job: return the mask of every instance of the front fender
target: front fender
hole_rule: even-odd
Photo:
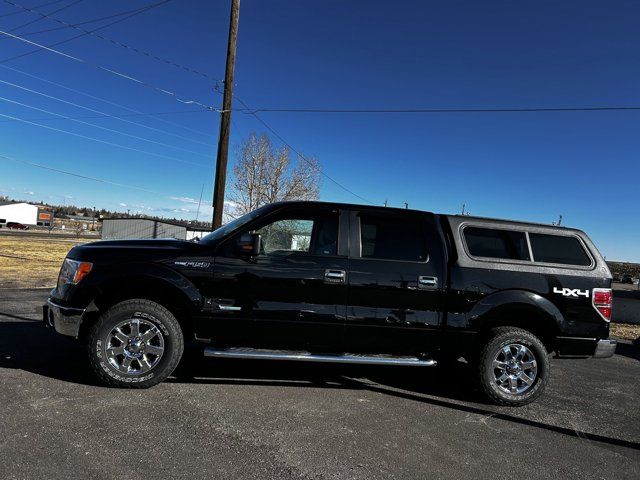
[[[503,317],[510,312],[530,312],[532,316],[539,317],[544,317],[553,322],[559,331],[565,331],[566,320],[558,308],[551,302],[547,299],[536,293],[524,290],[506,290],[491,294],[479,300],[467,314],[467,322],[470,327],[475,330],[479,330],[486,326],[491,320],[497,317]]]
[[[91,308],[96,300],[108,296],[113,292],[129,288],[132,292],[155,287],[159,290],[174,292],[193,313],[199,311],[204,303],[203,298],[198,289],[190,280],[180,273],[162,264],[135,262],[136,263],[100,265],[80,284],[65,292],[64,299],[66,304],[83,308]]]

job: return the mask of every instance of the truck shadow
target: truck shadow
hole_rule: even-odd
[[[616,355],[624,356],[630,358],[640,361],[640,342],[638,338],[635,342],[625,343],[619,342],[616,348]]]
[[[300,364],[272,361],[265,361],[204,359],[191,356],[167,382],[178,383],[224,385],[265,385],[283,387],[363,390],[421,403],[494,418],[614,446],[640,451],[640,443],[599,435],[545,423],[526,417],[527,410],[510,410],[482,404],[476,393],[467,387],[472,383],[472,373],[470,368],[462,362],[447,368],[393,367],[380,367],[341,365]],[[98,386],[88,369],[84,351],[78,343],[56,334],[32,319],[0,312],[0,368],[19,369],[57,380],[85,385]]]
[[[98,385],[92,377],[85,360],[86,354],[79,344],[72,339],[61,336],[43,326],[42,322],[22,316],[0,312],[0,368],[7,368],[24,370],[40,375],[64,381],[88,385]],[[6,321],[7,317],[18,321]]]
[[[348,378],[366,378],[371,382],[384,383],[419,392],[462,400],[472,400],[474,395],[452,378],[467,374],[462,363],[460,372],[453,375],[438,368],[400,367],[377,367],[290,362],[210,359],[203,357],[192,350],[168,381],[176,383],[196,383],[249,385],[254,384],[299,387],[313,387],[359,389],[364,388]],[[87,366],[86,353],[80,344],[72,339],[59,335],[43,326],[41,322],[19,315],[0,312],[0,368],[20,369],[59,380],[88,385],[98,385]]]
[[[326,364],[300,362],[210,359],[194,355],[191,360],[186,361],[178,368],[169,382],[180,383],[259,385],[323,388],[366,389],[368,385],[381,385],[410,391],[420,394],[433,395],[461,401],[480,401],[476,392],[467,387],[473,384],[471,370],[464,362],[448,367],[411,367]]]

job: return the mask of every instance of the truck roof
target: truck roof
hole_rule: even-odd
[[[567,231],[572,230],[577,232],[581,232],[580,230],[564,226],[535,222],[488,217],[465,215],[437,213],[430,211],[397,207],[389,207],[374,205],[355,204],[336,202],[314,201],[295,200],[291,201],[276,202],[271,205],[298,205],[301,207],[311,204],[321,204],[329,207],[342,208],[364,208],[372,210],[389,211],[395,211],[419,213],[427,213],[436,214],[443,217],[455,218],[459,221],[480,221],[484,223],[507,224],[514,224],[524,226],[542,227]]]

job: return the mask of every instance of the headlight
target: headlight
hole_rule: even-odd
[[[92,263],[88,262],[82,262],[66,258],[65,258],[58,277],[58,289],[66,284],[77,284],[88,274],[89,274],[92,268]]]

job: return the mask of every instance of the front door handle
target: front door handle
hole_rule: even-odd
[[[433,276],[418,276],[418,288],[426,290],[434,290],[438,288],[438,278]]]
[[[346,273],[344,270],[337,270],[329,269],[325,271],[325,283],[345,283]]]

